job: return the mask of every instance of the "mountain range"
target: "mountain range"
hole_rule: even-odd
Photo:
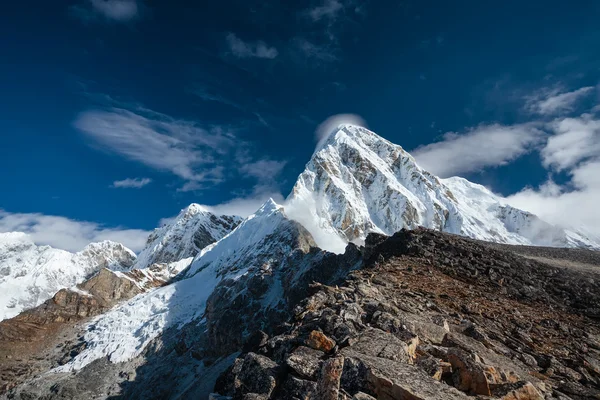
[[[282,206],[269,199],[251,217],[219,216],[194,203],[151,234],[144,249],[137,255],[120,244],[109,242],[96,243],[75,254],[32,243],[24,233],[0,234],[0,339],[0,356],[12,357],[17,348],[24,352],[0,370],[2,390],[15,398],[35,398],[51,392],[51,398],[108,398],[116,393],[131,398],[208,398],[219,375],[232,374],[231,364],[258,332],[277,333],[289,325],[299,303],[305,301],[315,282],[334,286],[375,259],[385,260],[384,251],[373,253],[378,244],[400,231],[426,229],[498,244],[593,249],[600,249],[600,240],[572,229],[555,226],[528,212],[513,207],[485,187],[458,177],[441,179],[419,167],[411,154],[367,129],[353,125],[341,125],[320,143]],[[25,350],[14,343],[35,343]],[[157,382],[166,373],[171,380]],[[88,377],[96,376],[93,385]]]

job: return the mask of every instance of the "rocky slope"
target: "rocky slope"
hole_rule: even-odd
[[[403,231],[390,238],[368,236],[363,268],[350,274],[345,282],[337,286],[314,285],[314,293],[296,307],[292,324],[275,336],[265,334],[245,351],[219,379],[213,399],[432,399],[498,398],[507,400],[578,399],[600,399],[600,256],[595,256],[593,271],[574,270],[519,257],[507,246],[504,251],[495,250],[493,246],[451,235],[421,229],[414,231]],[[543,249],[537,249],[538,254],[546,254]]]
[[[82,251],[74,254],[66,251],[52,248],[48,246],[36,246],[25,233],[0,233],[0,320],[13,317],[23,311],[41,304],[61,289],[73,286],[83,281],[103,268],[107,268],[119,271],[129,269],[134,263],[136,258],[134,253],[121,244],[108,241],[90,244]]]
[[[288,199],[289,214],[306,225],[321,247],[339,252],[348,241],[361,243],[370,232],[390,235],[404,228],[412,229],[420,226],[495,242],[531,245],[587,247],[599,248],[600,244],[581,234],[555,227],[540,220],[532,214],[511,207],[503,200],[484,187],[460,178],[440,179],[419,167],[414,158],[400,147],[364,128],[351,125],[340,125],[316,150],[294,187]],[[338,241],[332,241],[330,236],[339,236]]]

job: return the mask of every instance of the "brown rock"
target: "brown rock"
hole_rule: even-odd
[[[320,350],[326,352],[326,353],[332,350],[336,345],[335,341],[331,339],[319,331],[313,330],[309,335],[308,339],[306,341],[306,345],[316,350]]]

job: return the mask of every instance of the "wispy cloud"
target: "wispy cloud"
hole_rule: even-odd
[[[119,108],[111,108],[104,110],[92,110],[81,113],[74,123],[75,127],[102,147],[120,154],[125,157],[161,171],[168,171],[185,180],[198,182],[203,181],[219,182],[222,177],[216,166],[217,160],[214,156],[233,145],[232,137],[217,131],[208,131],[193,121],[178,120],[147,110],[142,114]]]
[[[129,229],[117,227],[107,227],[94,222],[79,221],[59,216],[46,215],[39,213],[11,213],[0,209],[0,232],[23,232],[28,234],[37,245],[46,245],[74,252],[82,250],[88,243],[109,240],[121,243],[135,252],[139,252],[144,246],[150,232],[139,229]]]
[[[344,11],[344,5],[341,1],[337,0],[324,0],[322,4],[319,4],[307,10],[307,13],[313,21],[319,21],[323,19],[336,19],[340,12]]]
[[[590,94],[595,88],[591,86],[587,86],[571,91],[565,91],[558,88],[545,88],[532,95],[526,97],[526,109],[530,112],[546,116],[555,116],[559,114],[572,111],[579,100]]]
[[[117,22],[128,22],[137,19],[140,15],[142,7],[141,1],[135,0],[86,0],[85,2],[75,5],[70,8],[71,13],[82,20],[84,22],[88,22],[101,20]]]
[[[116,188],[133,188],[138,189],[143,187],[151,183],[153,181],[149,178],[125,178],[127,179],[114,181],[111,187]]]
[[[254,58],[273,59],[278,56],[278,50],[274,47],[268,46],[264,41],[246,42],[237,37],[234,33],[229,33],[226,38],[231,54],[238,58]]]
[[[539,143],[543,135],[542,131],[537,128],[535,124],[527,124],[508,126],[493,124],[479,126],[461,134],[451,132],[444,135],[442,141],[417,148],[412,153],[420,166],[441,177],[447,177],[455,174],[478,171],[486,167],[492,167],[504,165],[528,152],[533,150],[535,145]]]
[[[258,157],[252,144],[239,138],[237,134],[245,125],[235,127],[203,124],[197,121],[177,119],[135,104],[120,103],[111,99],[105,107],[88,110],[80,113],[74,122],[74,126],[86,137],[90,139],[90,145],[101,150],[116,154],[156,170],[166,172],[180,178],[183,182],[178,191],[196,191],[219,184],[228,179],[237,178],[258,180],[279,174],[286,162],[273,160],[267,157]],[[113,187],[141,187],[150,183],[149,178],[130,179],[113,182]]]

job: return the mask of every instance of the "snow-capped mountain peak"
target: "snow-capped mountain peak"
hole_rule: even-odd
[[[135,268],[143,269],[158,263],[167,264],[195,256],[205,247],[219,240],[233,230],[240,222],[242,218],[235,216],[218,216],[210,212],[204,207],[198,204],[192,203],[178,214],[175,218],[156,230],[149,236],[146,246],[139,255]]]
[[[365,128],[348,124],[344,124],[321,141],[303,173],[299,177],[287,202],[292,217],[303,223],[309,222],[309,229],[321,247],[333,251],[341,252],[342,246],[329,247],[320,237],[336,235],[344,242],[362,242],[368,233],[375,232],[390,235],[405,227],[411,229],[421,226],[480,239],[504,243],[541,245],[598,247],[598,244],[579,234],[547,224],[532,214],[509,206],[504,200],[484,187],[460,178],[440,179],[419,167],[415,159],[401,147],[390,142]]]

